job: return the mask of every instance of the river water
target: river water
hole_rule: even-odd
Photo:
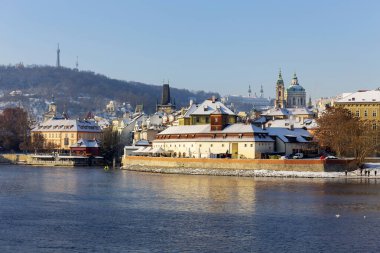
[[[119,170],[105,172],[96,168],[45,168],[1,165],[0,172],[0,252],[380,252],[380,181],[365,179],[299,179],[222,177],[139,173]]]

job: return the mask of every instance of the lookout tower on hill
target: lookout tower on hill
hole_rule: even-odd
[[[57,68],[61,67],[60,62],[60,50],[59,45],[58,43],[57,52],[56,66]]]

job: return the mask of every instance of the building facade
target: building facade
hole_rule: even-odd
[[[70,146],[75,144],[81,139],[89,140],[92,139],[100,139],[102,132],[100,128],[95,121],[80,120],[58,119],[53,118],[37,125],[31,132],[32,134],[32,141],[38,133],[43,136],[43,147],[45,148],[49,147],[58,150],[70,150]]]
[[[360,90],[356,92],[346,95],[342,98],[334,102],[334,106],[344,108],[350,111],[352,115],[357,117],[363,120],[369,120],[373,121],[373,128],[377,129],[380,124],[380,89],[373,90]]]

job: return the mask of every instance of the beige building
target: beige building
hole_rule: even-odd
[[[36,134],[41,134],[44,138],[44,147],[50,146],[50,147],[54,145],[54,148],[58,150],[69,150],[71,145],[75,144],[81,139],[100,139],[102,133],[100,128],[95,121],[80,120],[58,119],[53,118],[46,121],[37,125],[32,131],[32,140]]]

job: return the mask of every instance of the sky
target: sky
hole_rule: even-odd
[[[226,0],[107,0],[64,0],[0,0],[0,64],[5,65],[22,62],[26,65],[55,65],[57,43],[61,46],[61,65],[74,68],[77,55],[80,70],[89,70],[117,79],[160,85],[168,79],[171,87],[218,92],[223,95],[247,95],[249,85],[257,94],[262,84],[265,97],[274,97],[276,80],[281,67],[285,85],[289,85],[295,71],[300,83],[306,90],[308,97],[316,98],[334,96],[344,92],[351,92],[361,89],[374,89],[380,86],[380,1],[376,0],[309,0],[264,0],[260,1]]]

